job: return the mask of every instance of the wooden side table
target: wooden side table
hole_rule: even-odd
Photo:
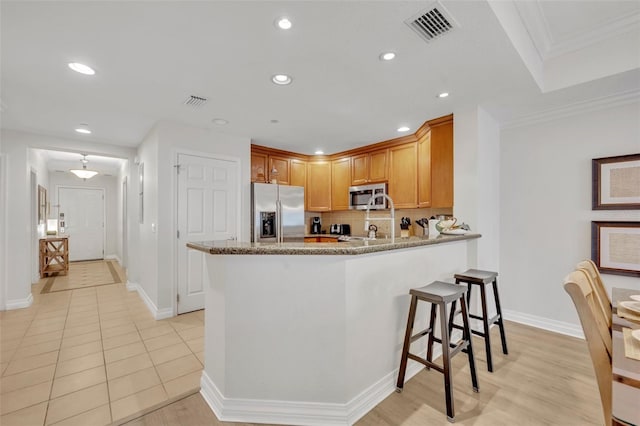
[[[69,268],[68,245],[68,236],[57,236],[53,237],[43,238],[39,240],[40,263],[40,275],[42,279],[55,273],[60,273],[67,274]]]

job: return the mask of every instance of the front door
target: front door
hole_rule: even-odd
[[[178,261],[177,269],[178,275],[178,314],[192,311],[204,308],[204,293],[208,279],[205,257],[205,253],[187,248],[185,243],[194,241],[233,240],[237,238],[238,194],[239,168],[237,162],[233,161],[191,155],[179,154],[178,159]]]
[[[59,213],[64,214],[65,232],[69,237],[69,261],[104,259],[104,189],[98,188],[58,187],[58,195]]]

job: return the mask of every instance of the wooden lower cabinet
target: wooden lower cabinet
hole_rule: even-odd
[[[401,208],[417,208],[417,188],[417,142],[406,143],[389,149],[389,195],[393,200],[396,209]]]
[[[331,162],[332,169],[331,182],[331,208],[333,211],[340,210],[349,210],[349,189],[351,182],[351,159],[348,157],[341,159],[335,160]]]
[[[307,243],[318,243],[322,242],[327,243],[337,243],[339,238],[335,237],[334,237],[312,236],[314,237],[304,237],[304,242]]]
[[[307,210],[316,212],[327,211],[331,210],[331,161],[324,161],[312,162],[307,163],[307,185],[306,198]]]

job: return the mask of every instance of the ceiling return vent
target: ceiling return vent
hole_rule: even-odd
[[[431,42],[453,30],[458,25],[445,8],[438,1],[426,9],[418,13],[404,22],[416,33],[427,42]]]
[[[208,100],[208,99],[203,97],[192,95],[191,95],[184,101],[183,102],[184,105],[192,106],[192,107],[196,108],[200,107],[205,104]]]

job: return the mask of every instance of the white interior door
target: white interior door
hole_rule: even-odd
[[[100,188],[88,188],[58,187],[59,213],[64,213],[65,225],[65,234],[69,235],[69,261],[104,259],[104,190]]]
[[[186,242],[237,239],[237,211],[239,171],[238,162],[211,158],[180,154],[178,158],[178,253],[178,302],[177,313],[184,313],[204,308],[204,292],[208,278],[205,259],[206,254],[199,251],[187,249]]]

